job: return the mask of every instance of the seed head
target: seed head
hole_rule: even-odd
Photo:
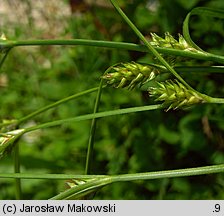
[[[164,48],[171,48],[181,50],[186,50],[194,52],[200,52],[194,48],[190,46],[181,34],[179,34],[179,41],[176,40],[170,33],[166,32],[165,34],[165,38],[160,37],[156,34],[151,32],[152,40],[151,44],[157,47]]]
[[[167,111],[171,109],[176,109],[180,108],[187,107],[194,104],[202,103],[206,102],[200,95],[193,91],[188,89],[182,84],[176,80],[175,81],[169,80],[168,80],[164,82],[158,82],[158,87],[154,87],[149,89],[149,95],[157,97],[155,101],[164,101],[163,105],[167,108]]]
[[[25,129],[17,129],[19,130],[10,131],[6,133],[0,134],[0,158],[8,151],[10,147],[12,147],[13,144],[16,139],[23,134],[24,130]]]
[[[128,87],[128,89],[132,89],[136,87],[138,84],[142,85],[147,82],[155,78],[158,73],[159,75],[159,70],[155,67],[147,65],[143,65],[135,62],[132,62],[128,63],[120,63],[116,65],[111,67],[109,72],[101,77],[101,78],[105,80],[107,84],[117,88],[121,88]]]

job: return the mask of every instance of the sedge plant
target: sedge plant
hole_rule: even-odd
[[[22,185],[20,179],[40,179],[63,180],[72,179],[68,189],[50,198],[52,199],[69,199],[88,198],[88,194],[92,193],[103,187],[113,183],[126,182],[140,180],[145,180],[172,178],[190,176],[218,173],[224,172],[224,164],[174,170],[127,174],[107,175],[94,175],[94,165],[93,160],[94,140],[96,132],[97,119],[111,116],[155,110],[161,109],[166,112],[179,109],[187,108],[194,105],[210,103],[217,104],[224,104],[224,98],[217,98],[198,91],[192,87],[190,83],[186,82],[181,75],[186,71],[189,73],[194,71],[204,73],[223,72],[224,57],[206,52],[200,48],[192,41],[189,31],[189,24],[191,15],[196,15],[205,14],[213,17],[224,18],[223,11],[206,8],[194,8],[187,16],[183,25],[183,35],[180,35],[178,40],[168,33],[161,37],[154,33],[151,33],[151,40],[146,39],[144,36],[126,15],[119,6],[116,0],[111,0],[111,2],[123,20],[127,23],[143,44],[137,44],[122,42],[100,41],[80,39],[60,40],[35,40],[13,41],[9,40],[3,35],[0,39],[0,50],[1,54],[0,69],[7,58],[9,52],[12,52],[16,47],[41,46],[49,45],[56,46],[62,45],[71,46],[75,45],[101,47],[113,49],[122,49],[148,53],[154,57],[155,61],[146,64],[142,64],[134,61],[128,62],[120,62],[114,65],[108,65],[108,69],[102,74],[100,83],[98,87],[94,87],[67,97],[39,109],[19,119],[7,120],[3,120],[0,124],[1,129],[0,140],[0,157],[6,157],[13,148],[14,152],[14,173],[0,173],[0,178],[11,178],[15,180],[16,199],[22,199]],[[20,173],[19,144],[20,137],[29,132],[79,121],[86,121],[87,119],[92,121],[87,149],[85,175],[63,174],[36,174]],[[144,106],[119,109],[99,112],[101,96],[105,88],[127,88],[130,92],[135,88],[141,88],[148,84],[147,90],[149,97],[154,99],[155,104]],[[67,102],[92,93],[97,92],[93,113],[48,122],[44,122],[34,126],[22,128],[21,125],[36,116]],[[204,61],[211,61],[220,65],[216,67],[209,66],[193,67],[181,67],[175,64],[185,58],[192,59],[198,59]],[[170,74],[169,78],[162,81],[157,79],[164,74]]]

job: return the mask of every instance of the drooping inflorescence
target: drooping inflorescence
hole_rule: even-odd
[[[169,80],[168,80],[164,82],[157,82],[158,86],[149,88],[149,95],[152,96],[156,97],[156,101],[162,101],[164,106],[167,110],[167,111],[171,109],[176,109],[190,106],[191,105],[200,103],[204,103],[206,102],[202,96],[194,91],[189,89],[186,87],[181,83],[176,80],[175,81]]]
[[[122,88],[127,87],[128,89],[132,89],[136,87],[138,85],[143,85],[144,83],[154,79],[159,72],[158,68],[157,68],[153,66],[140,64],[135,62],[131,62],[129,63],[121,63],[117,64],[114,66],[110,67],[108,73],[107,73],[101,77],[106,81],[107,85],[110,85],[117,88]]]

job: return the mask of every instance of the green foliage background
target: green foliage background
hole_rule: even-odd
[[[92,167],[92,174],[109,174],[132,173],[193,167],[224,163],[224,131],[223,117],[224,109],[222,105],[201,105],[189,109],[165,112],[161,110],[103,118],[98,121],[95,141],[94,160]],[[37,47],[15,48],[10,54],[2,70],[8,81],[8,85],[0,88],[0,96],[1,106],[0,119],[6,119],[19,118],[41,107],[74,93],[98,86],[100,77],[108,67],[118,62],[124,62],[134,60],[140,62],[146,62],[154,60],[151,56],[140,53],[120,50],[79,46],[71,47],[46,47]],[[84,170],[89,132],[91,121],[68,124],[53,128],[42,130],[25,135],[20,141],[21,151],[21,166],[22,172],[35,173],[66,173],[83,174]],[[96,193],[94,199],[224,199],[224,181],[223,174],[212,175],[115,184],[106,187]],[[164,0],[136,0],[132,1],[121,1],[124,10],[146,37],[151,32],[155,32],[162,37],[167,30],[174,36],[182,32],[182,24],[185,17],[192,8],[198,6],[204,6],[218,8],[224,8],[224,2],[220,0],[205,1],[201,0],[173,0],[172,2]],[[54,35],[55,39],[67,37],[101,40],[121,41],[139,43],[138,39],[112,7],[104,8],[94,5],[91,10],[87,10],[80,15],[74,14],[63,21],[67,23],[60,35]],[[224,51],[223,36],[224,38],[223,22],[215,19],[196,17],[191,20],[192,37],[199,46],[208,51],[222,55]],[[103,90],[100,111],[151,104],[155,102],[144,92],[137,90],[132,91],[108,88]],[[26,124],[30,125],[57,119],[61,119],[92,112],[96,93],[88,95],[62,105],[39,116]],[[47,199],[65,189],[65,181],[41,180],[22,180],[23,199]],[[200,91],[218,97],[223,97],[224,93],[222,74],[203,75],[193,74],[184,74],[185,79]],[[38,39],[48,32],[40,32],[31,22],[27,32],[27,26],[17,23],[10,25],[1,22],[1,31],[5,33],[9,39]],[[0,179],[0,199],[15,199],[14,180]],[[13,172],[12,156],[8,155],[0,161],[0,172]],[[211,62],[191,61],[187,60],[179,65],[211,65]]]

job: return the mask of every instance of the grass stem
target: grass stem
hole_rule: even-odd
[[[53,103],[39,109],[31,113],[26,116],[22,117],[22,118],[17,120],[13,120],[9,122],[1,123],[0,126],[1,127],[13,124],[17,125],[34,117],[35,116],[40,114],[52,108],[54,108],[59,105],[69,101],[85,95],[96,91],[100,88],[98,87],[94,87],[96,88],[92,88],[79,93],[77,93],[73,95],[67,97],[57,101]],[[101,87],[104,88],[105,86]]]
[[[133,51],[144,52],[149,52],[148,47],[144,45],[142,45],[131,43],[124,42],[102,41],[98,40],[78,39],[68,39],[70,40],[62,39],[50,39],[46,40],[34,40],[14,41],[12,44],[13,47],[26,46],[51,46],[49,45],[58,46],[74,46],[78,45],[85,46],[90,46],[106,48],[115,49],[121,49]],[[224,58],[223,56],[207,53],[196,53],[189,51],[179,50],[170,48],[166,48],[154,47],[154,49],[158,52],[162,54],[169,55],[179,56],[196,59],[209,61],[213,61],[215,62],[224,64]]]
[[[15,174],[20,173],[20,158],[19,151],[20,153],[18,141],[16,141],[14,149],[14,172],[17,173]],[[21,200],[22,198],[21,180],[22,179],[15,179],[15,195],[17,200]]]
[[[99,118],[117,115],[132,113],[146,111],[161,109],[164,107],[160,104],[156,104],[158,105],[152,105],[137,107],[128,108],[115,110],[101,112],[88,114],[70,118],[59,120],[54,121],[45,123],[27,128],[25,128],[23,134],[28,132],[40,129],[57,126],[65,123],[72,122],[76,122],[86,120],[90,120],[95,118]]]
[[[91,170],[91,166],[93,161],[92,159],[93,157],[94,141],[96,130],[97,119],[95,117],[92,121],[90,130],[90,134],[88,143],[87,154],[86,161],[85,174],[90,174]],[[103,80],[101,79],[97,94],[97,95],[94,108],[93,114],[96,114],[98,112],[99,108],[100,99],[102,91],[103,84]]]
[[[103,177],[90,180],[85,183],[71,188],[51,198],[52,199],[60,200],[61,199],[67,199],[71,198],[76,199],[82,197],[88,193],[92,193],[91,192],[109,184],[114,183],[132,181],[145,180],[149,180],[167,178],[181,177],[192,176],[201,175],[224,172],[224,164],[219,164],[221,165],[216,165],[201,167],[191,168],[172,170],[163,171],[149,172],[143,173],[125,174],[110,176]]]

